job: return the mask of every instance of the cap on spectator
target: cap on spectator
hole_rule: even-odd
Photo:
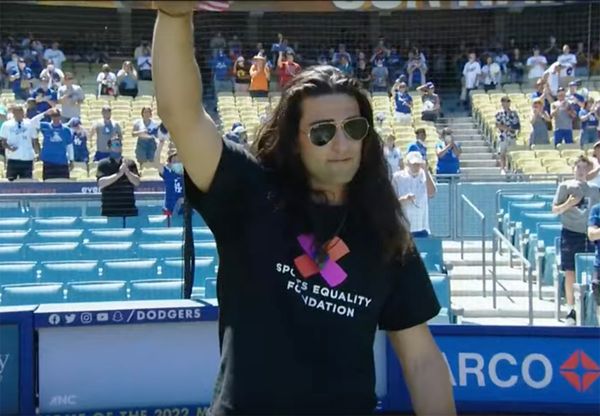
[[[255,55],[253,58],[253,60],[261,60],[266,61],[266,58],[264,56],[260,55]]]
[[[243,124],[241,122],[237,121],[232,124],[231,131],[233,131],[238,127],[243,126]]]
[[[573,81],[569,82],[568,86],[570,87],[572,86],[576,86],[578,85],[577,81]]]
[[[21,57],[21,58],[18,59],[18,63],[25,63],[25,59]]]
[[[443,129],[441,133],[443,136],[447,135],[451,135],[452,133],[452,132],[451,128],[447,127],[443,128]]]
[[[106,105],[104,105],[101,110],[102,112],[106,111],[111,112],[112,110],[110,106]]]
[[[234,129],[231,131],[235,134],[240,135],[246,132],[245,128],[241,125],[239,126],[238,126]]]
[[[48,114],[51,118],[55,117],[59,117],[61,116],[61,112],[60,109],[56,108],[52,108],[48,113]]]
[[[563,92],[565,91],[564,87],[560,87],[557,89],[557,93],[559,92]]]
[[[582,85],[582,81],[581,79],[577,79],[572,82],[575,82],[577,86],[581,86]]]
[[[596,147],[600,146],[600,140],[598,141],[597,141],[593,144],[592,148],[595,149]]]
[[[243,62],[245,60],[243,56],[238,56],[236,60],[236,62]]]
[[[73,127],[77,127],[81,125],[81,123],[80,118],[76,117],[72,117],[74,118],[71,118],[68,124],[68,126],[72,128]]]
[[[398,87],[407,87],[407,85],[406,83],[403,79],[399,78],[394,82],[398,83]]]
[[[407,154],[406,159],[408,164],[422,164],[424,161],[422,156],[420,152],[416,151],[412,151]]]
[[[425,84],[426,88],[430,89],[435,87],[433,83],[432,82],[428,82]]]

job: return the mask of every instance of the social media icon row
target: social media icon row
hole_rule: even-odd
[[[54,325],[60,325],[64,318],[64,324],[68,325],[73,324],[76,320],[78,314],[73,313],[69,314],[65,314],[61,316],[60,314],[53,314],[49,315],[48,320],[49,324]],[[107,322],[111,320],[116,323],[122,322],[124,319],[123,315],[121,311],[116,311],[112,313],[112,320],[111,315],[107,312],[101,312],[97,313],[95,319],[97,323]],[[84,312],[80,314],[80,322],[83,324],[91,324],[94,320],[94,315],[88,312]]]

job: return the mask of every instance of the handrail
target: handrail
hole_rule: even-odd
[[[532,264],[527,259],[502,233],[497,227],[493,227],[493,234],[492,265],[492,275],[493,287],[492,291],[493,301],[493,308],[496,309],[496,286],[497,282],[496,263],[496,257],[498,242],[499,240],[505,243],[509,251],[508,255],[512,257],[512,253],[516,254],[521,261],[524,281],[526,280],[526,268],[527,270],[528,294],[528,311],[529,325],[533,325],[533,271]],[[540,280],[538,278],[538,284],[541,284]]]
[[[466,203],[481,220],[481,236],[482,258],[482,275],[483,297],[486,297],[486,245],[485,237],[486,231],[486,217],[474,204],[468,197],[461,193],[460,214],[461,245],[461,259],[464,259],[464,242],[465,238],[464,233],[464,206]]]

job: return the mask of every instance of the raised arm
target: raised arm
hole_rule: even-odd
[[[156,1],[159,10],[155,25],[152,48],[153,64],[152,68],[158,112],[161,119],[169,128],[170,134],[178,149],[187,172],[197,187],[203,191],[208,191],[216,171],[220,158],[223,144],[214,123],[202,105],[202,87],[200,71],[194,57],[193,32],[193,17],[194,1]]]

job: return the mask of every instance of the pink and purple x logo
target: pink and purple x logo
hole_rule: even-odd
[[[319,273],[330,287],[335,287],[343,282],[347,278],[347,273],[335,262],[350,252],[349,249],[343,240],[336,236],[327,243],[327,259],[321,270],[316,263],[313,255],[314,239],[314,235],[304,234],[297,237],[299,243],[305,253],[294,260],[295,265],[303,278],[307,279]]]

